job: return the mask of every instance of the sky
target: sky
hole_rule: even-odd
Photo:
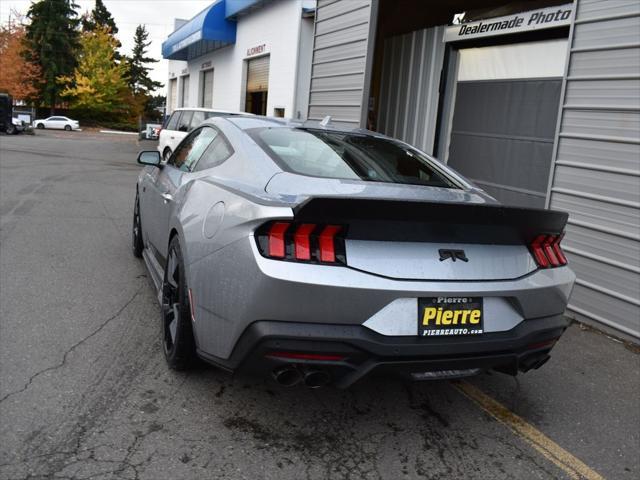
[[[129,55],[133,46],[133,39],[135,30],[138,24],[144,24],[149,32],[149,40],[152,42],[148,50],[149,55],[161,61],[150,66],[154,69],[150,72],[153,79],[166,84],[168,75],[168,61],[161,58],[161,44],[173,30],[174,18],[190,19],[213,2],[213,0],[102,0],[114,18],[119,31],[117,36],[122,45],[121,52]],[[0,24],[6,24],[10,17],[15,20],[14,11],[25,16],[32,1],[28,0],[0,0]],[[94,8],[94,0],[74,0],[79,6],[78,13],[80,15]],[[156,92],[166,94],[165,87]]]

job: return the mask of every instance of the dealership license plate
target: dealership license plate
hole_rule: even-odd
[[[483,333],[483,297],[429,297],[418,299],[418,335],[425,336],[475,335]]]

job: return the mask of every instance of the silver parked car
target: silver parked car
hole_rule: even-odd
[[[32,122],[32,125],[39,129],[62,129],[68,131],[75,130],[79,130],[79,122],[64,116],[53,116],[45,119],[37,119]]]
[[[142,152],[137,161],[145,166],[138,179],[133,222],[133,253],[144,258],[156,286],[162,313],[163,348],[170,368],[183,369],[198,357],[230,371],[251,372],[275,378],[282,386],[302,383],[314,388],[330,383],[344,388],[370,373],[395,374],[416,380],[469,376],[490,369],[512,374],[540,367],[568,324],[563,315],[575,278],[559,245],[568,216],[561,212],[503,206],[450,169],[411,146],[377,133],[238,116],[212,118],[187,135],[164,164],[158,151]]]

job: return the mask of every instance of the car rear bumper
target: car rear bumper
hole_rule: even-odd
[[[345,388],[366,376],[377,374],[390,374],[414,380],[461,377],[491,369],[514,375],[519,371],[525,371],[541,366],[549,357],[549,352],[568,325],[568,320],[562,315],[523,321],[510,331],[489,333],[476,336],[427,338],[423,337],[385,336],[358,325],[315,324],[269,321],[259,321],[250,325],[242,335],[229,359],[223,360],[199,352],[204,359],[223,367],[240,372],[268,376],[284,368],[293,368],[302,372],[319,371],[326,372],[328,381],[339,388]],[[328,355],[336,358],[320,361],[318,355]]]

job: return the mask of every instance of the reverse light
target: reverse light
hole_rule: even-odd
[[[255,236],[261,254],[268,258],[301,262],[328,264],[346,264],[345,248],[343,235],[345,231],[344,227],[339,225],[307,223],[300,223],[288,221],[276,221],[268,223],[257,229]]]
[[[568,262],[561,248],[560,243],[564,235],[549,235],[543,234],[536,236],[529,248],[539,268],[553,268],[566,265]]]

